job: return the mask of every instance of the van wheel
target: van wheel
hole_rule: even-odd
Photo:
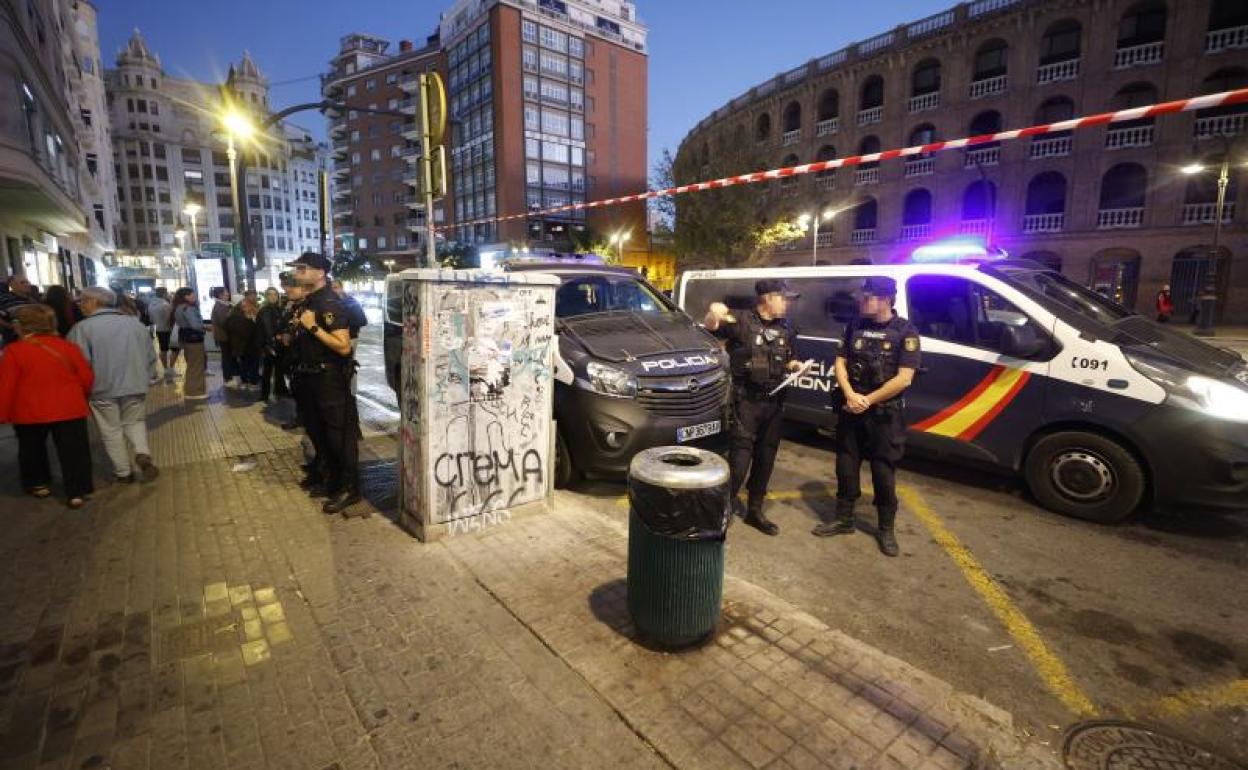
[[[1043,437],[1032,448],[1025,461],[1025,476],[1029,489],[1044,507],[1069,516],[1104,524],[1118,523],[1127,517],[1137,508],[1144,496],[1146,480],[1141,465],[1127,449],[1116,441],[1096,434],[1078,431],[1056,433]]]
[[[557,430],[555,467],[554,472],[554,484],[556,488],[566,488],[582,480],[583,474],[574,464],[569,450],[561,432]]]

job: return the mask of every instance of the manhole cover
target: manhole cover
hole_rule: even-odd
[[[1069,770],[1244,770],[1241,766],[1211,754],[1207,751],[1177,738],[1153,730],[1146,727],[1125,722],[1100,721],[1079,723],[1067,730],[1063,747],[1063,757]]]

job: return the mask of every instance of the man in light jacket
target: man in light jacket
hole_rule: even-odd
[[[144,481],[154,480],[159,473],[150,456],[146,424],[146,398],[149,386],[156,378],[156,352],[146,328],[136,317],[123,314],[116,309],[117,296],[109,289],[94,287],[83,290],[80,305],[85,318],[71,329],[68,339],[80,347],[96,375],[89,399],[90,408],[119,483],[134,483],[136,475]],[[135,459],[131,463],[131,449]]]

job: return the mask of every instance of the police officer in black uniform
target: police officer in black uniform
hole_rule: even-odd
[[[772,393],[801,364],[793,359],[794,332],[786,319],[788,291],[783,281],[766,279],[756,282],[757,306],[737,319],[720,301],[712,304],[705,319],[705,328],[727,342],[734,385],[734,419],[731,436],[730,463],[732,491],[734,505],[748,469],[748,503],[745,522],[768,535],[777,535],[780,529],[763,514],[763,503],[779,445],[783,402],[788,389]]]
[[[892,558],[900,554],[893,527],[898,505],[895,488],[895,469],[904,452],[903,392],[911,383],[920,363],[920,335],[916,328],[892,309],[897,287],[892,278],[874,277],[865,280],[859,299],[859,318],[847,325],[834,366],[839,389],[836,401],[840,409],[836,435],[837,496],[834,521],[819,524],[813,533],[820,536],[851,534],[855,531],[854,506],[861,495],[860,472],[864,456],[870,463],[878,518],[877,539],[881,551]]]
[[[354,373],[347,311],[326,281],[332,263],[321,254],[306,252],[289,264],[296,268],[296,278],[307,294],[294,334],[293,388],[299,411],[316,454],[314,470],[310,473],[313,490],[319,481],[329,498],[321,508],[326,513],[339,513],[360,500],[358,481],[358,416],[355,401],[350,392],[350,380]]]

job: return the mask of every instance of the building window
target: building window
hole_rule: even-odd
[[[353,84],[347,87],[347,96],[352,97],[356,96],[358,92],[357,86]]]
[[[397,83],[398,78],[397,73],[388,73],[385,78],[386,85],[393,85]]]
[[[376,79],[368,79],[365,84],[366,88],[366,91],[371,92],[376,89]]]
[[[584,58],[585,50],[584,51],[585,46],[584,42],[581,38],[573,37],[569,37],[569,45],[568,49],[570,54],[578,58]]]
[[[375,162],[381,160],[381,154],[380,149],[374,149],[370,150],[370,160]]]
[[[1080,58],[1081,42],[1081,25],[1076,21],[1068,19],[1052,24],[1045,33],[1041,43],[1040,52],[1040,65],[1046,65]]]
[[[1007,68],[1008,46],[1003,40],[992,40],[980,47],[975,56],[973,81],[979,81],[997,77],[1007,74]]]
[[[522,20],[522,37],[525,42],[536,43],[538,38],[537,26],[534,22],[527,20]]]

